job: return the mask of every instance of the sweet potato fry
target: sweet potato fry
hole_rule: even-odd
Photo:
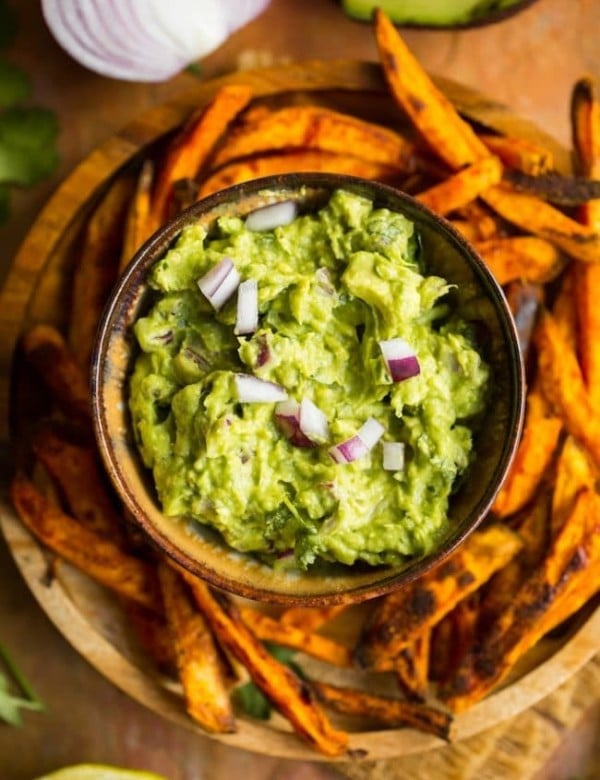
[[[600,232],[577,222],[549,204],[532,195],[517,192],[506,183],[489,188],[481,197],[493,210],[509,222],[526,231],[547,239],[574,259],[588,263],[597,263],[600,256]]]
[[[573,352],[577,354],[579,343],[578,335],[577,314],[575,307],[575,268],[572,266],[565,271],[560,283],[560,289],[556,297],[552,306],[552,314],[557,326],[561,332],[563,338],[569,345]]]
[[[48,502],[24,476],[19,474],[12,480],[11,491],[12,501],[23,522],[36,537],[48,547],[96,580],[115,592],[144,606],[153,611],[162,612],[162,604],[154,567],[143,561],[125,553],[113,542],[95,533]]]
[[[384,671],[393,668],[394,659],[401,650],[412,642],[416,636],[433,626],[461,600],[476,590],[498,570],[514,557],[522,545],[519,539],[510,529],[500,525],[494,525],[474,533],[445,561],[406,587],[387,596],[381,600],[367,621],[356,654],[359,662],[362,666]]]
[[[461,119],[452,105],[435,86],[418,61],[414,58],[391,21],[381,9],[376,9],[374,19],[376,40],[383,71],[393,97],[409,117],[434,154],[442,160],[453,170],[458,170],[480,158],[489,156],[488,150],[465,121]]]
[[[177,671],[175,648],[169,634],[168,626],[164,615],[160,615],[130,600],[123,599],[123,608],[126,612],[128,623],[132,628],[143,651],[145,651],[160,670],[167,674],[175,675]]]
[[[551,536],[556,535],[571,512],[578,494],[583,489],[594,490],[597,479],[597,471],[586,452],[572,436],[567,436],[565,440],[557,462],[556,475],[552,499],[551,522]]]
[[[203,582],[186,572],[182,572],[185,580],[191,588],[195,600],[221,645],[246,667],[254,683],[286,718],[291,722],[298,734],[325,755],[334,756],[340,755],[346,751],[348,739],[347,734],[334,729],[324,712],[314,699],[310,688],[290,669],[272,657],[246,625],[232,601],[224,593],[211,591]]]
[[[310,149],[344,155],[350,152],[354,157],[369,162],[382,164],[401,172],[409,172],[413,167],[414,147],[412,143],[397,133],[384,127],[320,106],[302,105],[282,108],[252,123],[246,122],[230,134],[226,143],[216,155],[212,163],[214,168],[248,156],[295,149]]]
[[[600,402],[600,307],[598,307],[598,297],[600,293],[600,265],[575,268],[575,289],[574,294],[576,299],[579,329],[579,355],[584,377],[592,405],[596,408]],[[598,84],[594,79],[587,77],[577,81],[572,94],[571,109],[572,133],[576,164],[582,176],[591,179],[600,179],[600,90]],[[596,231],[600,231],[600,200],[591,200],[579,207],[578,214],[581,222]]]
[[[199,195],[203,197],[235,184],[268,175],[293,172],[320,172],[341,173],[386,182],[393,182],[398,172],[384,164],[365,161],[346,154],[342,155],[314,150],[308,150],[254,157],[226,165],[211,175],[202,183]]]
[[[191,717],[210,733],[230,733],[236,730],[234,714],[222,671],[222,664],[209,628],[203,616],[195,607],[187,586],[176,571],[165,562],[160,562],[158,566],[159,579],[169,628],[176,650],[179,675],[183,688],[187,710]]]
[[[36,429],[33,442],[33,450],[36,456],[48,471],[64,496],[70,512],[83,524],[95,532],[122,544],[125,538],[121,517],[114,502],[106,490],[105,479],[100,469],[96,450],[87,442],[78,441],[63,427],[50,420]]]
[[[499,517],[505,517],[512,514],[522,508],[533,498],[543,476],[551,462],[558,444],[562,423],[561,419],[553,414],[542,392],[535,388],[530,391],[527,400],[527,407],[524,430],[516,455],[508,475],[492,506],[492,512]]]
[[[425,701],[428,689],[428,677],[431,634],[429,629],[421,634],[409,645],[401,650],[395,659],[394,670],[401,689],[407,699],[420,702]]]
[[[534,236],[520,236],[494,238],[483,241],[475,241],[474,246],[492,272],[499,284],[504,285],[517,279],[534,283],[545,283],[555,278],[564,267],[564,260],[555,246],[548,241]]]
[[[340,713],[370,718],[386,726],[406,726],[437,736],[443,739],[448,739],[453,718],[446,712],[421,704],[370,694],[360,690],[332,685],[324,682],[312,681],[311,685],[324,705]]]
[[[77,363],[87,372],[89,366],[97,326],[108,296],[118,274],[119,260],[121,253],[127,207],[133,195],[134,183],[130,176],[121,176],[113,182],[86,224],[73,277],[68,336],[68,342]]]
[[[281,645],[304,652],[314,657],[340,667],[349,667],[352,663],[351,649],[339,643],[315,633],[310,632],[289,624],[285,624],[251,608],[241,608],[240,613],[245,623],[259,639]]]
[[[450,224],[469,242],[473,243],[480,239],[480,234],[477,225],[466,219],[458,218],[449,220]]]
[[[453,671],[452,664],[453,630],[453,623],[450,612],[436,624],[431,630],[430,652],[429,665],[429,678],[431,682],[440,683],[448,679]]]
[[[472,223],[476,227],[477,233],[476,240],[483,241],[493,238],[497,238],[504,237],[504,231],[499,218],[494,214],[478,200],[472,202],[458,211],[458,215]]]
[[[181,179],[194,178],[199,174],[213,152],[217,144],[232,121],[248,104],[252,97],[252,90],[249,86],[241,84],[233,84],[222,87],[207,106],[192,116],[187,125],[169,148],[165,159],[160,168],[151,202],[151,218],[152,232],[159,227],[170,215],[170,200],[174,183]]]
[[[567,430],[587,448],[596,464],[600,466],[600,420],[589,400],[575,353],[564,337],[551,314],[545,311],[539,319],[535,334],[535,341],[538,351],[539,372],[544,393],[562,416]]]
[[[579,496],[570,516],[558,533],[542,564],[531,575],[480,645],[470,655],[450,684],[442,693],[442,697],[454,712],[461,712],[480,699],[504,679],[517,660],[562,618],[564,613],[557,607],[553,608],[553,603],[560,604],[567,593],[575,591],[573,583],[577,572],[585,570],[588,578],[594,574],[588,568],[592,561],[597,568],[600,555],[598,536],[598,497],[590,491],[584,491]],[[600,586],[596,576],[595,590]]]
[[[154,176],[154,163],[147,158],[143,164],[139,173],[135,192],[127,211],[119,267],[119,274],[123,271],[134,255],[153,232],[153,226],[150,215],[150,208],[152,187]]]
[[[479,137],[489,151],[498,157],[506,166],[534,176],[544,174],[554,169],[553,155],[551,151],[527,139],[511,136],[480,134]]]
[[[439,183],[416,196],[417,200],[438,214],[443,216],[472,202],[483,192],[500,181],[502,177],[502,165],[497,157],[489,156],[480,159]]]
[[[49,390],[53,400],[67,418],[84,423],[88,428],[91,420],[89,389],[85,375],[74,358],[62,335],[52,326],[39,323],[26,332],[22,341],[23,349],[28,360],[37,370],[44,384]]]
[[[349,604],[340,604],[327,607],[291,607],[285,610],[281,615],[279,619],[282,624],[288,626],[293,626],[304,631],[309,632],[317,630],[349,608]]]

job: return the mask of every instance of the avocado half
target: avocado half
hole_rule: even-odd
[[[365,21],[370,21],[375,8],[381,8],[395,24],[407,26],[446,28],[476,26],[500,21],[532,4],[536,0],[341,0],[342,7],[347,15],[352,18]]]

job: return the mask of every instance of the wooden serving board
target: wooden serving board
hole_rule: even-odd
[[[0,297],[0,442],[3,464],[15,463],[30,420],[16,388],[23,388],[26,377],[16,347],[21,330],[40,320],[63,326],[78,230],[111,177],[126,165],[135,165],[141,154],[183,122],[190,112],[207,102],[223,83],[248,83],[254,88],[257,98],[273,103],[315,102],[393,126],[402,121],[384,86],[378,65],[348,61],[314,62],[239,73],[205,83],[142,115],[87,157],[67,178],[43,210],[18,253]],[[179,686],[157,674],[131,637],[115,598],[66,563],[56,567],[56,575],[49,581],[47,554],[18,521],[5,493],[12,466],[2,471],[2,500],[0,504],[0,524],[17,565],[37,601],[68,641],[100,672],[130,696],[166,718],[204,734],[185,714]],[[600,610],[589,605],[560,635],[538,644],[503,688],[455,719],[452,740],[461,740],[523,711],[560,685],[584,665],[600,647]],[[559,170],[569,169],[569,153],[534,125],[513,115],[508,109],[471,90],[439,78],[438,83],[463,113],[484,126],[541,141],[553,150]],[[214,737],[227,744],[274,756],[314,760],[323,759],[291,733],[284,720],[274,716],[268,723],[240,718],[237,734]],[[374,731],[365,728],[351,734],[351,748],[365,750],[368,760],[397,757],[442,746],[441,740],[406,729]],[[352,631],[352,625],[341,623],[331,626],[340,638]],[[301,659],[306,667],[317,662]]]

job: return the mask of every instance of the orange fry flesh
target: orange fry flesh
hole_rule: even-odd
[[[542,146],[524,138],[508,136],[483,134],[478,136],[491,153],[497,155],[506,166],[533,176],[537,176],[551,171],[554,167],[553,153]]]
[[[492,272],[499,284],[504,285],[512,281],[519,280],[535,283],[545,283],[556,277],[564,267],[564,263],[560,253],[549,241],[533,236],[518,236],[493,238],[481,241],[475,239],[474,246]]]
[[[151,160],[145,160],[140,171],[135,192],[127,211],[119,268],[119,272],[123,271],[131,259],[153,232],[154,227],[150,216],[151,196],[154,173],[154,166]]]
[[[291,607],[285,610],[281,615],[279,619],[283,625],[290,625],[308,632],[317,630],[330,621],[348,609],[349,605],[345,604],[340,604],[327,607]]]

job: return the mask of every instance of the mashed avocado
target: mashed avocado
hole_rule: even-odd
[[[454,314],[448,300],[449,284],[440,277],[424,275],[414,225],[398,213],[374,207],[370,200],[339,190],[321,210],[296,217],[290,224],[261,232],[249,231],[241,218],[220,218],[209,237],[196,223],[185,228],[173,248],[151,269],[150,284],[157,294],[151,310],[134,325],[140,349],[130,383],[130,407],[136,439],[145,464],[151,469],[165,514],[183,516],[218,530],[233,549],[254,553],[271,564],[305,568],[319,559],[345,563],[392,564],[432,549],[447,529],[448,497],[471,460],[473,424],[485,407],[489,371],[475,347],[467,324]],[[242,372],[281,385],[293,400],[310,399],[327,417],[330,440],[311,447],[296,446],[277,423],[274,402],[240,403],[235,378]],[[231,258],[241,278],[257,280],[260,318],[257,331],[247,336],[235,337],[236,294],[216,312],[198,288],[197,280],[226,257]],[[335,463],[328,448],[355,435],[369,417],[385,428],[382,439],[369,452],[348,463]],[[393,383],[378,342],[402,337],[415,350],[421,373]],[[404,464],[397,472],[382,468],[383,441],[404,443]]]

